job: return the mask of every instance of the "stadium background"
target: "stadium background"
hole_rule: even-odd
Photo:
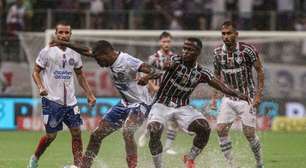
[[[202,32],[215,31],[224,20],[229,19],[235,21],[240,31],[258,34],[258,36],[245,37],[241,38],[255,45],[264,61],[266,82],[264,98],[258,109],[258,129],[265,132],[280,131],[284,137],[290,138],[294,134],[303,135],[306,130],[306,83],[306,34],[302,34],[306,27],[306,1],[302,0],[171,0],[165,1],[157,0],[17,0],[0,0],[0,62],[1,84],[5,83],[7,87],[0,90],[0,136],[1,143],[7,131],[36,131],[44,129],[37,111],[40,111],[40,101],[30,76],[33,62],[40,48],[44,47],[47,36],[45,30],[52,29],[57,21],[66,20],[72,24],[73,30],[77,29],[87,32],[74,37],[74,41],[88,45],[104,36],[89,35],[93,32],[107,30],[112,30],[115,36],[116,32],[132,31],[136,34],[144,30],[146,35],[155,32],[153,36],[134,37],[132,34],[124,38],[120,37],[107,38],[119,49],[130,53],[144,60],[158,48],[158,34],[163,30],[189,32],[199,33],[205,46],[200,62],[211,67],[211,58],[212,48],[220,43],[220,37],[216,36],[210,39],[201,36]],[[98,68],[92,60],[85,59],[84,71],[89,82],[98,97],[96,106],[92,109],[88,108],[82,91],[78,93],[81,110],[85,122],[84,129],[92,130],[96,125],[99,119],[108,108],[118,102],[118,95],[113,87],[106,70]],[[215,123],[215,116],[219,113],[208,108],[211,91],[207,86],[201,86],[193,95],[192,105],[201,110],[210,114],[209,118],[213,127]],[[178,52],[184,36],[179,38],[174,36],[174,49]],[[19,14],[14,13],[11,9],[14,4],[19,4]],[[267,38],[259,36],[264,31],[275,35]],[[300,143],[301,149],[306,149],[306,143]],[[38,139],[32,139],[33,143]]]

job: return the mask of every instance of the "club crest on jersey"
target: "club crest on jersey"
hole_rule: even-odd
[[[73,66],[75,64],[75,60],[72,58],[70,58],[68,62],[70,66]]]
[[[235,54],[235,61],[237,64],[241,64],[242,63],[242,59],[241,56],[236,56]]]

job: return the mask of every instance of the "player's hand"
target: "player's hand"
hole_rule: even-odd
[[[40,91],[39,89],[40,96],[47,96],[48,94],[47,90],[44,88],[40,88]]]
[[[237,97],[242,100],[244,100],[250,103],[251,103],[251,99],[249,98],[250,97],[245,94],[238,94],[238,96]]]
[[[88,98],[88,103],[90,107],[93,107],[96,103],[96,97],[93,95],[89,96],[88,96],[87,100]]]
[[[253,102],[252,101],[252,106],[256,108],[259,106],[261,100],[259,99],[261,98],[255,98]]]
[[[147,76],[143,76],[145,77],[140,77],[138,80],[137,84],[144,86],[144,85],[148,84],[149,78],[148,80]]]

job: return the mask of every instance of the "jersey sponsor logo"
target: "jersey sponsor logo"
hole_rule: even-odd
[[[70,79],[72,76],[72,72],[71,71],[63,70],[55,70],[53,73],[54,78],[57,79]]]

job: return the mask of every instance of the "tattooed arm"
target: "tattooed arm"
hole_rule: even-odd
[[[249,97],[247,95],[240,93],[240,92],[230,88],[219,80],[220,79],[214,78],[212,78],[209,82],[208,80],[208,84],[214,88],[224,93],[225,94],[236,97],[243,100],[248,101],[249,101]]]
[[[162,71],[155,68],[145,63],[143,63],[138,70],[140,72],[142,72],[146,74],[146,75],[142,76],[144,77],[139,78],[138,83],[138,84],[142,85],[146,85],[150,79],[156,79],[160,77],[163,73]]]
[[[257,57],[257,59],[254,65],[255,69],[257,73],[257,77],[258,83],[257,89],[254,101],[252,103],[253,106],[256,107],[258,106],[260,102],[263,95],[264,85],[264,71],[262,63],[260,57]]]
[[[91,48],[84,46],[82,46],[78,44],[76,44],[69,42],[56,39],[52,39],[51,43],[50,41],[50,46],[64,46],[70,48],[75,51],[82,55],[89,57],[93,57],[94,55],[93,56]]]

